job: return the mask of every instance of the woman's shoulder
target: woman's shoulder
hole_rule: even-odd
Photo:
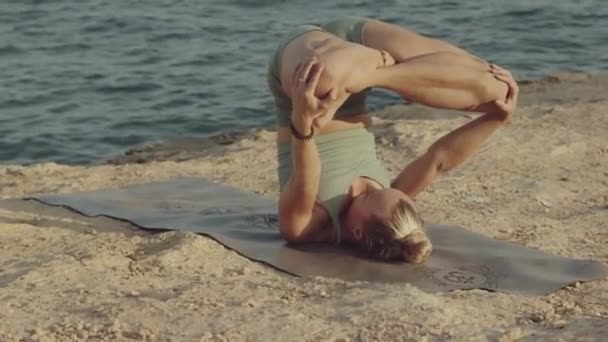
[[[332,243],[336,241],[336,235],[334,231],[330,217],[326,210],[318,203],[314,205],[311,221],[314,227],[313,231],[315,232],[311,240],[315,242],[323,242]]]

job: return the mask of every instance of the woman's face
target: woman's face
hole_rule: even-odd
[[[346,230],[344,237],[361,248],[366,248],[364,238],[365,227],[369,227],[368,221],[372,219],[376,221],[381,220],[388,223],[392,218],[392,211],[400,200],[407,200],[413,207],[413,202],[411,198],[400,191],[393,189],[382,189],[360,195],[355,197],[346,215],[344,222]],[[424,261],[432,251],[432,245],[426,233],[421,229],[417,229],[407,234],[406,238],[401,242],[403,243],[402,250],[403,256],[400,257],[411,263],[419,263]]]
[[[400,191],[392,188],[376,190],[364,193],[354,198],[346,215],[344,222],[347,231],[353,240],[360,241],[363,239],[363,231],[368,222],[373,219],[388,222],[391,218],[392,210],[399,201],[403,199],[411,203],[411,198]]]

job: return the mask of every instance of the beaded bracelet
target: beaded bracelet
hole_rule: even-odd
[[[292,135],[298,140],[306,142],[306,141],[310,141],[314,136],[314,126],[311,126],[311,131],[309,135],[303,135],[297,131],[292,122],[290,125]]]

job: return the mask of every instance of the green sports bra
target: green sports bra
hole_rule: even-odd
[[[321,170],[320,181],[317,198],[317,203],[325,209],[330,219],[337,244],[341,241],[340,230],[340,223],[341,211],[347,196],[349,188],[358,177],[366,177],[375,181],[385,188],[390,188],[390,182],[387,174],[377,157],[374,135],[365,129],[357,128],[316,136],[315,141],[321,163]],[[293,167],[290,143],[278,143],[278,167],[279,183],[281,192],[286,185],[293,171]]]

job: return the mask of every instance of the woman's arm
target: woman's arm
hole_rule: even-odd
[[[506,101],[495,101],[496,106],[499,110],[485,114],[447,134],[434,143],[425,154],[408,165],[397,177],[393,182],[392,187],[397,188],[413,198],[431,184],[439,174],[446,172],[461,164],[473,154],[492,133],[505,123],[509,121],[516,106],[519,92],[518,86],[509,73],[501,69],[494,69],[492,72],[498,80],[508,85],[509,93]]]
[[[316,145],[313,139],[315,128],[319,129],[318,124],[321,118],[333,115],[336,109],[334,98],[318,99],[314,94],[320,76],[323,70],[323,66],[317,63],[313,57],[304,65],[299,67],[294,74],[293,87],[293,107],[291,124],[295,132],[291,139],[293,171],[280,196],[279,203],[279,226],[282,237],[289,242],[297,242],[327,240],[328,236],[322,232],[322,221],[323,213],[315,212],[315,205],[319,187],[321,170],[321,164]]]

